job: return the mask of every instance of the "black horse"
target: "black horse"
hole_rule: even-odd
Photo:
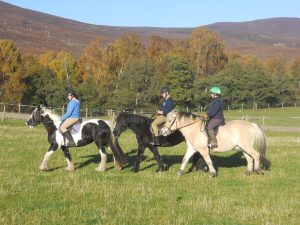
[[[44,157],[44,158],[40,166],[40,170],[48,170],[48,162],[52,154],[59,148],[61,148],[63,152],[67,162],[68,166],[65,170],[72,171],[75,169],[72,160],[71,155],[69,151],[69,147],[79,147],[84,146],[90,143],[95,142],[99,150],[101,157],[101,161],[99,165],[96,169],[98,171],[105,171],[106,167],[107,155],[105,148],[106,146],[112,151],[114,158],[115,166],[117,169],[121,169],[122,165],[127,163],[125,156],[117,141],[112,133],[112,122],[96,119],[85,121],[80,124],[74,125],[71,132],[74,140],[77,146],[68,146],[68,142],[65,141],[59,129],[61,122],[59,116],[50,110],[43,107],[38,106],[32,113],[30,117],[27,121],[27,125],[32,127],[39,124],[43,124],[48,134],[48,141],[50,144],[50,146]]]
[[[150,130],[150,126],[153,119],[139,115],[124,113],[124,112],[119,114],[115,120],[116,123],[114,128],[113,133],[115,137],[119,137],[123,131],[124,131],[128,128],[132,130],[135,133],[138,145],[137,157],[133,168],[133,172],[138,172],[140,163],[146,147],[150,149],[153,154],[156,161],[158,165],[158,172],[161,172],[165,170],[161,157],[158,151],[157,147],[150,144],[152,140],[153,136]],[[179,144],[185,140],[181,133],[179,131],[175,131],[175,132],[167,136],[159,136],[159,140],[162,147],[167,147],[174,146]],[[203,159],[200,154],[196,154],[191,158],[192,162],[192,166],[189,171],[196,169],[207,170],[206,165]]]

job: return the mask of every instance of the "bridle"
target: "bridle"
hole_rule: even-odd
[[[173,116],[172,114],[172,121],[169,126],[164,125],[163,127],[167,129],[168,129],[169,132],[172,133],[177,130],[181,130],[179,129],[189,126],[198,122],[203,121],[201,116],[200,118],[199,116],[199,119],[195,121],[193,121],[193,122],[180,127],[178,127],[177,118],[178,116],[177,115]],[[176,125],[175,123],[176,126],[174,130],[171,130],[171,128],[176,121]]]
[[[36,110],[38,111],[34,112],[28,120],[32,119],[31,120],[33,121],[32,124],[33,122],[32,126],[35,126],[39,124],[45,124],[52,123],[56,122],[52,120],[50,121],[42,121],[41,114],[41,110]],[[35,114],[39,113],[38,114],[38,115]],[[35,118],[38,117],[37,119]],[[37,120],[39,121],[36,121]]]

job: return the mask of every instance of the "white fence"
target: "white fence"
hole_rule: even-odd
[[[300,117],[270,117],[264,116],[256,117],[245,115],[239,116],[226,116],[226,121],[231,120],[238,119],[247,120],[259,124],[263,126],[283,126],[296,127],[300,128]],[[25,119],[29,117],[29,116],[36,106],[19,104],[0,103],[0,110],[2,121],[6,118],[12,118]],[[116,115],[120,113],[120,111],[111,109],[102,110],[90,109],[86,108],[81,110],[81,117],[86,118],[104,117],[108,117],[114,119]],[[151,117],[154,113],[156,109],[147,110],[142,109],[138,110],[128,110],[127,113],[139,114]],[[65,113],[65,108],[63,105],[62,107],[50,108],[56,112],[57,114],[62,115]],[[190,111],[187,107],[185,111]]]

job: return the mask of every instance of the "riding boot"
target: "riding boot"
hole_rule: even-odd
[[[217,138],[216,140],[216,135],[213,129],[208,129],[208,134],[211,141],[210,143],[210,147],[211,149],[216,148],[218,147]]]
[[[65,144],[66,142],[66,137],[68,140],[68,145],[66,146],[76,146],[76,145],[72,136],[70,132],[71,131],[66,131],[66,132],[62,134],[64,138]]]
[[[153,139],[151,143],[149,144],[156,146],[160,146],[159,136],[158,138],[158,136],[154,136],[153,134]]]

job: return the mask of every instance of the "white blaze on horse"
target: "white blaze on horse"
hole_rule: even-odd
[[[269,161],[265,158],[266,152],[266,142],[264,134],[261,128],[257,124],[242,120],[232,120],[234,121],[229,121],[223,126],[219,126],[217,137],[218,143],[218,147],[213,149],[212,152],[225,152],[233,149],[240,150],[243,152],[247,161],[247,166],[246,175],[249,175],[255,172],[259,174],[263,174],[263,170],[260,166],[261,162],[264,168],[269,168]],[[204,122],[200,117],[190,113],[180,112],[174,110],[167,115],[167,120],[160,133],[165,136],[177,130],[181,132],[185,138],[188,147],[180,168],[178,175],[182,175],[189,158],[197,151],[202,155],[209,169],[211,176],[213,177],[217,175],[217,173],[213,165],[209,152],[210,151],[207,145],[207,135],[204,129]]]
[[[38,106],[32,113],[26,124],[31,127],[39,124],[43,124],[48,134],[48,141],[50,144],[50,146],[44,157],[39,169],[44,171],[48,170],[48,163],[51,156],[57,149],[61,148],[63,152],[67,162],[67,166],[66,170],[71,171],[75,169],[70,152],[69,151],[69,147],[79,147],[84,146],[93,142],[96,144],[100,153],[101,159],[99,166],[96,169],[96,171],[106,171],[107,153],[105,147],[107,147],[112,151],[114,159],[115,168],[121,169],[122,165],[127,163],[126,159],[123,152],[118,143],[117,139],[112,135],[113,125],[112,121],[106,121],[98,119],[94,119],[82,122],[81,124],[76,124],[71,132],[74,140],[77,146],[68,146],[68,142],[64,138],[59,130],[59,126],[61,125],[60,117],[51,110],[44,107]]]

